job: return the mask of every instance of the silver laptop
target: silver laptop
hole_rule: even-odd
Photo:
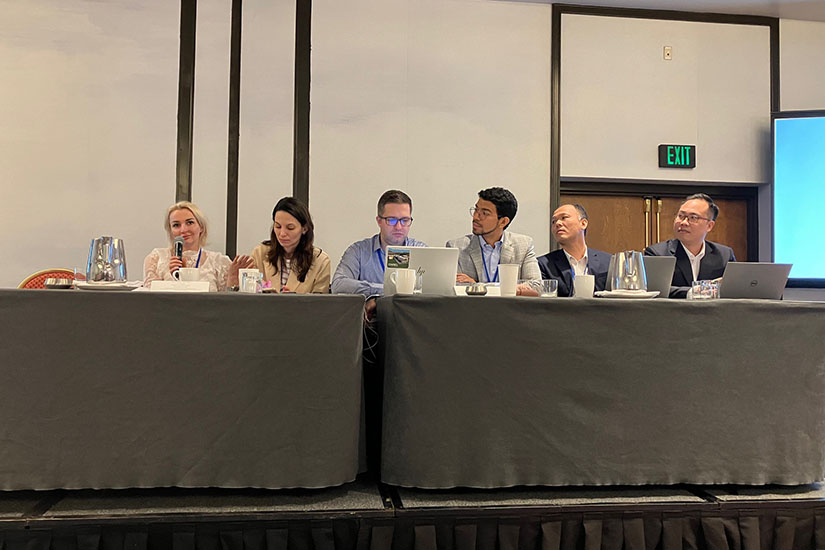
[[[648,291],[659,291],[658,297],[665,298],[669,297],[670,290],[672,283],[676,260],[676,256],[643,256]]]
[[[455,289],[459,249],[443,247],[406,247],[388,246],[387,250],[386,265],[384,280],[384,295],[390,295],[395,294],[395,286],[390,279],[391,273],[400,268],[409,268],[414,269],[422,276],[422,293],[449,296],[455,295]]]
[[[782,298],[784,289],[791,270],[792,264],[783,264],[752,262],[728,262],[719,289],[720,298],[746,298],[778,300]]]

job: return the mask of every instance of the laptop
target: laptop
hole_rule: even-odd
[[[390,279],[391,273],[397,269],[408,268],[414,269],[422,276],[422,294],[431,294],[447,296],[455,296],[455,289],[459,249],[444,247],[404,247],[391,246],[387,247],[386,267],[384,277],[384,296],[395,295],[395,286]]]
[[[658,291],[661,298],[668,298],[670,293],[676,261],[676,256],[643,256],[648,291]]]
[[[791,270],[792,264],[783,264],[752,262],[728,262],[719,289],[719,298],[745,298],[778,300],[782,298],[785,286]]]

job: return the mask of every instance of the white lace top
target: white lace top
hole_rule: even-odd
[[[232,262],[226,255],[203,249],[198,267],[200,280],[210,282],[210,291],[224,291],[227,287],[227,276]],[[144,259],[144,285],[148,286],[152,280],[174,280],[169,268],[169,261],[172,254],[170,248],[156,248]],[[198,251],[183,251],[183,267],[196,267]]]

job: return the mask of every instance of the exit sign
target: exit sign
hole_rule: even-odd
[[[658,146],[659,167],[664,168],[695,168],[696,164],[696,145],[674,145],[662,144]]]

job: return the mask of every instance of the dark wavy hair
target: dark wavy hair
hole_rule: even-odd
[[[278,241],[274,228],[274,219],[277,212],[283,211],[293,216],[306,231],[302,235],[298,244],[293,253],[291,269],[296,272],[299,282],[304,282],[314,259],[314,227],[309,210],[301,201],[293,197],[284,197],[278,201],[273,210],[272,216],[273,220],[273,226],[269,240],[262,242],[270,248],[267,254],[267,259],[271,265],[277,269],[282,269],[285,265],[285,251]]]
[[[496,207],[498,218],[508,217],[510,221],[505,228],[510,225],[516,215],[518,204],[516,198],[509,190],[499,187],[492,187],[478,192],[479,198],[493,203]]]

